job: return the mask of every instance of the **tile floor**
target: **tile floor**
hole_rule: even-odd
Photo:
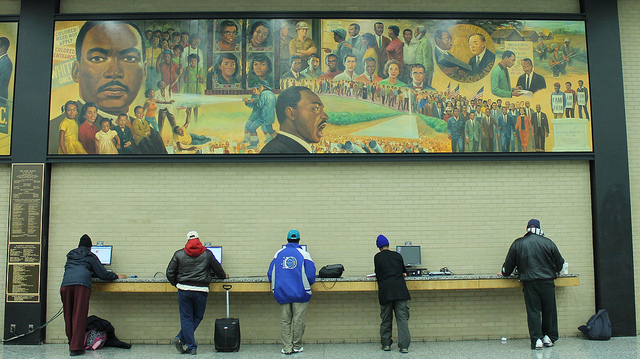
[[[383,352],[378,345],[373,343],[353,344],[313,344],[305,345],[303,353],[295,354],[289,356],[280,354],[281,346],[273,344],[259,344],[243,345],[238,353],[215,353],[213,345],[201,345],[198,349],[198,358],[237,359],[267,359],[271,358],[310,359],[345,359],[358,358],[374,359],[401,358],[409,359],[438,358],[480,358],[484,359],[497,358],[513,359],[524,358],[538,359],[571,358],[581,359],[585,358],[602,359],[635,359],[640,358],[640,337],[622,337],[600,342],[577,338],[561,338],[555,346],[538,351],[530,350],[528,339],[514,339],[503,343],[499,340],[475,341],[419,342],[412,343],[408,354],[400,354],[395,344],[390,352]],[[157,359],[187,357],[179,355],[171,345],[150,345],[134,344],[131,350],[112,348],[104,348],[97,351],[88,352],[80,358],[104,359],[149,358]],[[4,359],[49,359],[69,357],[68,346],[60,344],[45,344],[37,346],[7,345],[0,346],[0,357]]]

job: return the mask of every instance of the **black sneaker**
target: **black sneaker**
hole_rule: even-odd
[[[188,354],[193,355],[197,355],[197,350],[195,349],[191,350],[190,351],[189,349]]]
[[[386,345],[382,347],[382,350],[385,351],[389,351],[391,350],[390,345]]]
[[[85,350],[83,349],[79,350],[70,350],[70,356],[78,356],[83,355],[85,354]]]

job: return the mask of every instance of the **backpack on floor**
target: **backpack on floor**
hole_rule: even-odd
[[[90,329],[92,330],[87,331],[85,335],[85,350],[95,350],[99,349],[103,347],[107,339],[107,335],[105,331],[101,331],[94,329]]]
[[[590,339],[593,340],[609,340],[611,337],[611,325],[608,313],[605,309],[601,309],[587,321],[586,325],[583,325],[577,328]]]

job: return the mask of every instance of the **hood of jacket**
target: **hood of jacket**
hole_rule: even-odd
[[[206,249],[198,238],[191,238],[186,244],[184,248],[186,254],[192,257],[197,257],[203,253]]]
[[[67,253],[67,259],[75,260],[79,260],[84,257],[88,256],[91,252],[89,247],[80,246],[72,250]]]

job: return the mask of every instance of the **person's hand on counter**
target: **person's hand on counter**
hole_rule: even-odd
[[[120,279],[124,279],[128,278],[128,276],[124,274],[117,274],[119,280]]]
[[[496,274],[499,276],[503,276],[503,275],[502,271],[500,271]]]
[[[225,279],[229,279],[229,275],[227,273]]]

